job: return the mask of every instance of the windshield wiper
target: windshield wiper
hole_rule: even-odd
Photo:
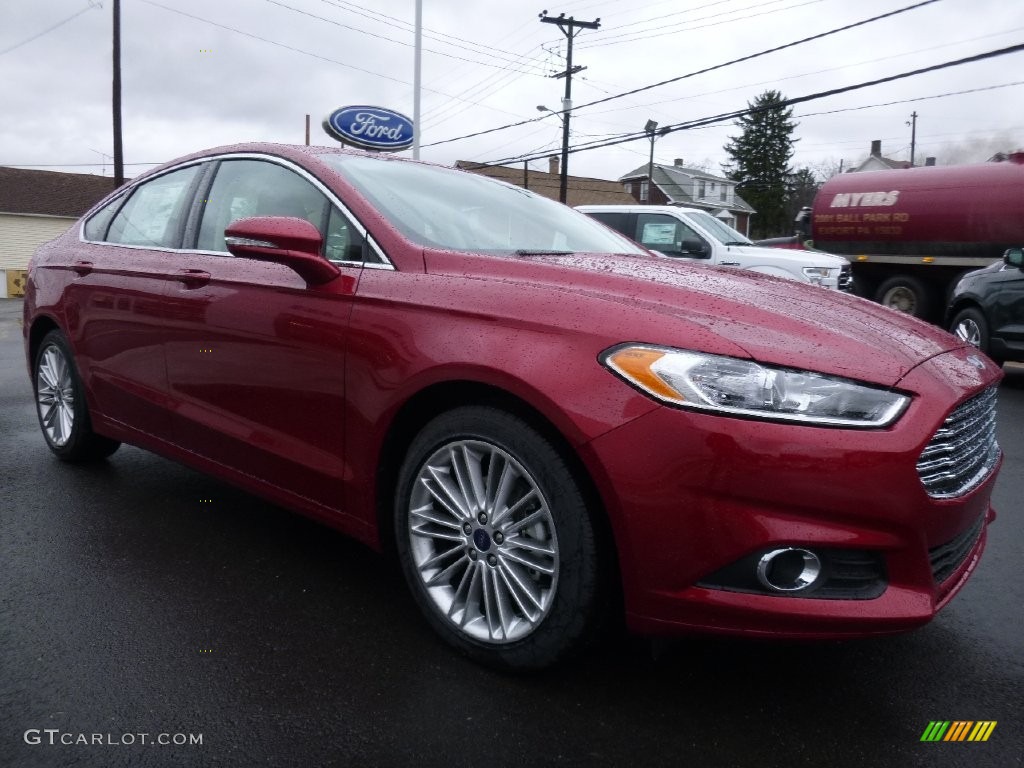
[[[574,253],[574,251],[559,250],[538,250],[520,249],[513,252],[519,256],[533,256],[564,255],[570,255]]]

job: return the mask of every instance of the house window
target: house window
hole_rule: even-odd
[[[649,186],[647,181],[642,181],[640,184],[640,202],[646,202],[648,199]]]
[[[728,198],[728,189],[726,185],[722,185],[720,192],[720,202],[727,202]]]
[[[632,182],[627,182],[623,184],[625,191],[630,194],[634,193],[633,192],[633,186]]]
[[[702,180],[698,182],[697,199],[703,199],[706,195],[706,181]]]

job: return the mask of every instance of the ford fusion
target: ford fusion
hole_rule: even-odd
[[[31,262],[24,312],[25,345],[42,434],[50,450],[65,462],[101,461],[127,442],[199,469],[394,553],[424,618],[447,642],[481,662],[508,668],[540,668],[556,663],[618,621],[643,634],[706,632],[782,638],[839,638],[901,632],[927,623],[976,569],[994,513],[989,500],[1002,457],[994,435],[998,368],[965,341],[865,300],[756,274],[661,260],[590,218],[530,192],[463,171],[333,148],[248,144],[200,152],[155,169],[108,196],[63,236],[41,247]]]

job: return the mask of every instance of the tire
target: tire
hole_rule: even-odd
[[[1000,358],[993,356],[990,350],[990,338],[987,320],[981,310],[975,307],[965,307],[955,315],[950,325],[949,331],[960,339],[976,347],[981,351],[988,355],[1001,366],[1004,361]]]
[[[33,368],[33,385],[37,415],[44,438],[51,451],[62,461],[76,463],[99,460],[111,455],[120,446],[119,442],[93,432],[84,392],[69,345],[60,331],[52,330],[45,336],[36,353]]]
[[[500,669],[526,671],[550,667],[599,633],[598,554],[593,524],[580,488],[563,457],[547,439],[519,417],[493,407],[467,406],[448,411],[429,422],[411,443],[399,474],[394,510],[396,545],[401,566],[412,595],[431,626],[450,644],[477,661]]]
[[[875,293],[875,301],[883,305],[906,313],[919,318],[926,318],[931,310],[929,293],[926,285],[919,279],[907,276],[896,276],[882,282]]]

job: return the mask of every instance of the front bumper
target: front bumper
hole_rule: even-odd
[[[915,466],[923,448],[954,406],[997,382],[999,374],[991,365],[981,370],[965,365],[967,350],[957,350],[918,366],[899,385],[915,395],[905,415],[888,430],[831,429],[720,417],[661,407],[589,443],[585,452],[606,501],[617,544],[629,626],[636,631],[659,634],[697,631],[799,638],[851,637],[904,631],[927,623],[954,595],[976,567],[985,545],[987,525],[996,515],[989,502],[1002,457],[985,480],[961,497],[941,501],[927,496]],[[885,589],[874,599],[816,599],[700,586],[709,576],[761,550],[792,545],[813,550],[860,550],[879,556],[884,563]]]

